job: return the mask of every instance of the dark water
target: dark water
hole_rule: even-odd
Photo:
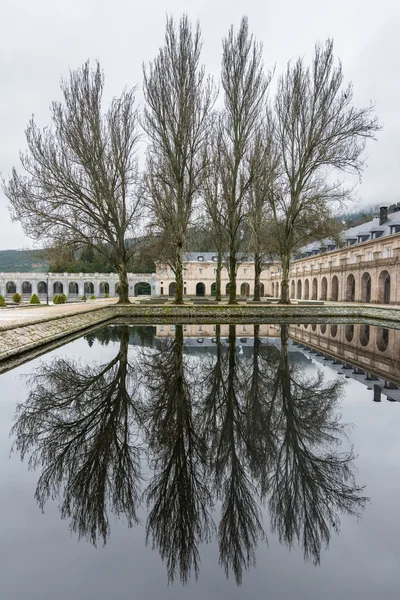
[[[400,364],[400,332],[364,325],[349,326],[203,325],[140,327],[117,326],[105,328],[0,376],[0,588],[2,600],[51,600],[129,598],[310,598],[398,598],[400,577],[400,522],[397,511],[400,483]]]

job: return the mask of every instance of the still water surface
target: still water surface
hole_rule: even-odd
[[[398,598],[400,578],[400,523],[396,512],[400,486],[400,398],[396,383],[400,370],[397,360],[400,332],[368,327],[368,344],[358,342],[367,331],[357,326],[357,345],[345,324],[313,338],[314,326],[224,325],[219,326],[169,325],[153,327],[109,326],[0,376],[0,529],[0,598],[42,600],[132,598],[282,598],[335,599],[339,597]],[[339,362],[334,349],[350,362]],[[361,347],[365,368],[360,368]]]

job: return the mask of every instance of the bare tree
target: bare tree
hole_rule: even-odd
[[[274,235],[282,265],[282,280],[281,303],[289,303],[289,271],[292,252],[297,246],[328,235],[333,205],[349,196],[349,191],[333,178],[336,173],[354,173],[360,176],[364,165],[363,152],[367,140],[374,137],[375,132],[380,128],[371,105],[360,109],[354,108],[352,86],[343,87],[342,64],[334,64],[333,41],[329,39],[324,45],[316,44],[312,67],[306,67],[303,59],[299,59],[293,64],[289,63],[285,74],[280,78],[274,104],[275,114],[274,137],[280,152],[282,171],[279,184],[269,196],[275,230]]]
[[[227,232],[229,247],[229,304],[236,303],[236,280],[238,252],[240,248],[241,231],[247,211],[248,195],[257,170],[254,160],[257,155],[252,152],[255,135],[262,122],[265,105],[265,98],[270,79],[264,75],[262,56],[262,48],[249,33],[247,18],[243,17],[236,36],[232,25],[227,38],[223,40],[222,72],[221,77],[225,100],[224,108],[220,116],[218,139],[218,165],[221,181],[220,185],[224,224]]]
[[[119,274],[120,282],[120,302],[129,302],[128,295],[127,263],[135,249],[127,241],[139,228],[140,204],[137,192],[138,174],[136,148],[139,136],[135,104],[134,89],[124,91],[120,98],[114,98],[106,113],[102,113],[102,99],[104,84],[104,75],[98,63],[93,71],[87,62],[79,69],[70,73],[69,79],[62,81],[63,102],[53,102],[51,106],[51,126],[40,130],[32,117],[26,131],[28,150],[20,156],[25,175],[20,175],[14,168],[9,182],[3,181],[3,188],[10,202],[12,218],[21,222],[27,235],[52,247],[72,247],[75,251],[81,247],[96,247],[110,262]]]
[[[170,264],[176,276],[176,303],[183,304],[183,274],[182,255],[195,200],[198,196],[204,175],[204,150],[211,121],[211,110],[216,97],[212,80],[206,77],[205,70],[199,63],[202,44],[200,26],[193,31],[187,16],[182,16],[178,27],[172,18],[167,19],[165,39],[165,45],[161,48],[157,57],[144,72],[144,91],[146,102],[143,125],[149,139],[144,187],[147,203],[151,213],[153,229],[162,233],[166,244],[175,249]]]

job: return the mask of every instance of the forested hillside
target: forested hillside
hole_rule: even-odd
[[[48,269],[48,262],[42,258],[36,250],[0,250],[0,272],[46,272]]]

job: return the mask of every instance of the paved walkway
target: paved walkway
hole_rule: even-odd
[[[39,306],[31,306],[27,305],[16,308],[4,308],[0,309],[0,326],[21,325],[33,320],[42,319],[51,319],[56,316],[69,314],[112,305],[117,303],[117,298],[112,298],[108,299],[100,299],[84,302],[70,303],[58,305],[51,304],[47,306],[43,304]],[[389,308],[395,310],[400,311],[400,305],[392,305],[332,302],[325,302],[316,306],[337,306],[352,307],[361,306],[373,308]],[[251,307],[276,307],[277,303],[272,303],[268,305],[261,305],[255,304],[242,304],[242,306]],[[133,304],[140,303],[143,307],[143,296],[129,298]],[[305,308],[313,308],[311,303],[298,306]],[[221,301],[218,306],[223,306],[228,305],[228,301]],[[210,301],[206,301],[203,305],[212,306]],[[191,299],[187,298],[186,304],[191,304]],[[198,306],[202,304],[197,301],[196,304]],[[296,301],[291,304],[297,306]]]

